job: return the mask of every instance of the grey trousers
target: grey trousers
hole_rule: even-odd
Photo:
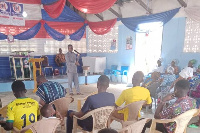
[[[80,93],[79,83],[78,78],[78,73],[67,73],[68,79],[68,81],[69,93],[73,93],[72,87],[72,83],[73,81],[76,89],[77,94],[78,93]]]

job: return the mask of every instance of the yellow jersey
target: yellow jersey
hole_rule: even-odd
[[[130,103],[143,100],[146,101],[146,104],[150,104],[152,101],[149,90],[143,87],[138,86],[128,89],[124,90],[119,97],[115,103],[117,106],[121,106],[125,101],[125,105],[130,104]],[[128,117],[128,112],[129,114],[128,108],[125,108],[124,110],[117,112],[119,113],[123,113],[124,115],[124,120],[127,121]],[[138,115],[140,118],[140,111]]]
[[[39,106],[38,102],[37,101],[30,98],[26,98],[26,97],[24,98],[18,98],[16,99],[7,106],[7,118],[6,122],[8,122],[13,123],[13,127],[15,127],[19,129],[20,130],[28,125],[37,121],[37,117],[40,115]],[[29,130],[25,133],[33,133],[31,132],[33,131]]]

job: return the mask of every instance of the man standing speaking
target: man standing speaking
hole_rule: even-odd
[[[70,43],[68,46],[68,51],[66,55],[67,70],[68,80],[69,91],[70,95],[73,95],[72,85],[72,81],[73,81],[76,89],[77,95],[81,95],[80,91],[78,78],[77,67],[77,66],[81,65],[78,62],[77,58],[76,58],[76,55],[73,51],[72,53],[73,49],[73,47]],[[77,56],[78,58],[80,55]]]

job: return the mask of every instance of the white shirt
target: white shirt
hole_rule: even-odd
[[[154,68],[154,72],[164,73],[164,66],[159,66],[161,67],[157,67],[155,70]]]
[[[189,67],[187,67],[183,69],[179,74],[180,76],[186,79],[190,77],[193,77],[193,68]]]

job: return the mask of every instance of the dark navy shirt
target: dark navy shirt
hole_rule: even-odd
[[[83,113],[87,113],[87,112],[101,107],[110,106],[114,106],[115,102],[115,98],[113,94],[111,93],[106,92],[103,92],[96,94],[88,97],[83,106],[81,110]]]

